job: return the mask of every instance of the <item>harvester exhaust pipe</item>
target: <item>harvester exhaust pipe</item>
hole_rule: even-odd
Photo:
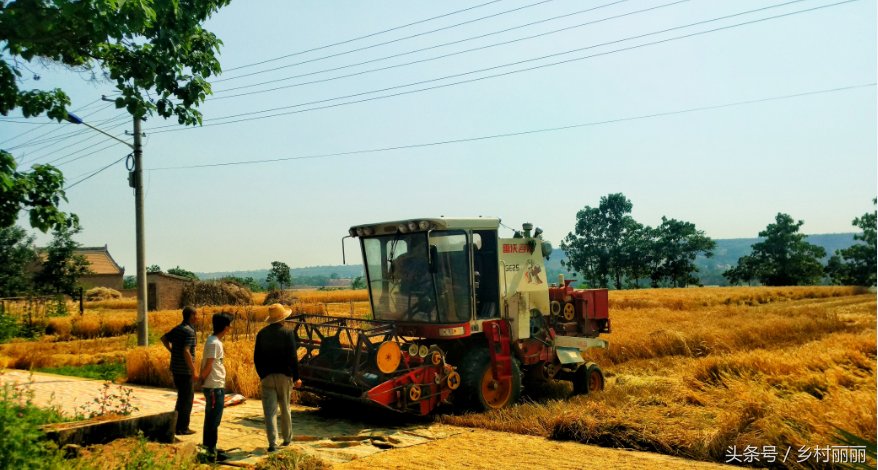
[[[522,224],[524,238],[531,238],[531,231],[533,228],[533,224],[531,223],[523,223],[523,226]]]

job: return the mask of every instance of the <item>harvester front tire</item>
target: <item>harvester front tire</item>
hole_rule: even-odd
[[[469,351],[463,358],[459,370],[461,377],[461,386],[457,393],[460,393],[464,408],[480,411],[486,411],[503,408],[515,403],[519,400],[522,388],[522,382],[521,371],[517,359],[512,358],[512,365],[511,378],[507,381],[499,382],[493,379],[491,367],[490,354],[487,348],[479,348]]]
[[[595,363],[581,364],[574,373],[573,382],[573,395],[587,395],[604,390],[605,382],[604,376],[601,369]]]

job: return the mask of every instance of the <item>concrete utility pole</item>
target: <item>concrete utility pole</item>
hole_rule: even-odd
[[[145,256],[144,216],[144,208],[142,184],[142,143],[141,118],[134,115],[133,126],[133,133],[134,141],[133,145],[87,123],[83,122],[81,118],[69,112],[66,119],[71,123],[84,125],[132,148],[134,160],[133,177],[129,181],[135,190],[136,245],[137,291],[137,333],[139,346],[148,346],[147,287]],[[114,102],[114,100],[101,96],[104,101]]]
[[[134,116],[133,130],[134,144],[134,175],[136,234],[137,304],[137,334],[139,346],[148,346],[147,284],[145,257],[144,212],[143,190],[142,183],[142,155],[141,132],[141,117]]]

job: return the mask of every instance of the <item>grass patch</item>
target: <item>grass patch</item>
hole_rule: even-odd
[[[60,375],[73,376],[94,379],[113,381],[125,377],[126,373],[126,367],[124,362],[107,362],[98,364],[89,364],[74,366],[46,367],[35,369],[36,371],[56,374]]]

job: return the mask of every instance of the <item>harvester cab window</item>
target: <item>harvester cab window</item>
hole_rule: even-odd
[[[363,238],[362,243],[373,310],[376,319],[439,323],[451,323],[469,321],[471,314],[470,270],[469,245],[466,231],[435,231],[430,233],[420,232]]]

